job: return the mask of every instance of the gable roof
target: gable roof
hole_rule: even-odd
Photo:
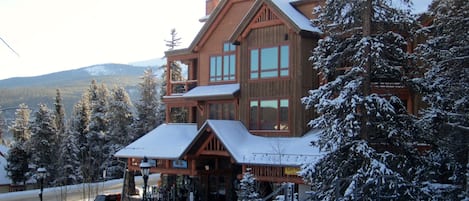
[[[314,163],[324,156],[324,152],[320,152],[318,147],[311,147],[310,142],[318,138],[318,130],[314,130],[302,137],[264,137],[251,134],[240,121],[228,120],[207,120],[201,128],[197,132],[195,124],[163,124],[116,153],[114,156],[120,158],[143,158],[144,156],[155,159],[166,159],[175,160],[183,158],[196,143],[197,145],[197,140],[202,139],[202,135],[206,135],[205,129],[211,128],[212,132],[215,136],[222,144],[231,157],[239,164],[252,164],[278,166],[299,166],[306,163]]]
[[[193,52],[197,52],[200,45],[204,43],[210,36],[212,34],[213,28],[219,24],[223,18],[224,13],[228,11],[234,3],[239,3],[244,1],[249,2],[253,0],[221,0],[209,16],[204,25],[198,33],[192,42],[189,46],[188,49]]]
[[[286,20],[290,22],[290,24],[294,26],[297,32],[298,31],[307,31],[311,32],[322,33],[320,29],[312,24],[310,19],[309,19],[296,9],[290,2],[283,0],[266,0],[266,2],[270,2],[272,3],[272,7],[281,12],[279,13],[284,16]]]
[[[206,33],[209,29],[209,28],[215,24],[217,16],[219,15],[223,8],[225,8],[228,2],[228,0],[221,0],[219,3],[208,17],[208,18],[205,23],[192,42],[189,46],[188,48],[190,51],[194,51],[203,38]]]
[[[305,16],[292,5],[293,0],[257,0],[254,4],[230,37],[230,41],[235,42],[239,37],[249,25],[260,9],[263,5],[267,5],[271,9],[277,14],[278,14],[280,18],[286,22],[288,26],[292,28],[296,33],[307,32],[321,34],[322,32],[319,28],[314,26],[309,19]]]

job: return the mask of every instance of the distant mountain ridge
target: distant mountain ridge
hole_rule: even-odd
[[[158,65],[144,67],[124,64],[107,63],[109,64],[99,64],[72,70],[57,72],[44,75],[29,77],[19,77],[0,80],[0,114],[9,121],[14,118],[15,109],[19,104],[24,103],[34,112],[35,112],[39,103],[47,104],[49,108],[53,108],[53,104],[56,93],[56,89],[60,89],[61,95],[66,109],[66,113],[70,115],[73,107],[78,101],[89,87],[92,80],[105,84],[110,91],[115,86],[125,88],[133,102],[136,102],[139,98],[138,84],[140,83],[145,70],[151,67],[158,81],[163,71]]]
[[[145,60],[133,62],[129,63],[129,65],[135,66],[146,67],[150,67],[148,66],[154,67],[158,67],[164,65],[166,63],[166,59],[164,57],[162,58],[156,58]]]
[[[35,87],[39,86],[50,87],[60,87],[67,86],[78,81],[89,81],[93,79],[97,79],[98,80],[103,77],[112,76],[142,76],[145,69],[149,68],[153,68],[154,72],[158,72],[158,67],[154,66],[150,66],[144,67],[122,64],[109,63],[107,64],[99,64],[81,68],[78,69],[62,71],[38,76],[28,77],[19,77],[0,80],[0,88],[23,87]]]

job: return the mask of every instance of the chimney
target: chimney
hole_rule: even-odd
[[[206,0],[206,14],[207,16],[211,14],[218,4],[220,0]]]

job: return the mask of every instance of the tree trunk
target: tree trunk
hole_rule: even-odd
[[[127,194],[129,195],[133,195],[137,194],[137,192],[135,186],[135,173],[134,171],[130,171],[129,170],[128,175],[126,178]]]
[[[369,42],[365,48],[366,62],[364,68],[365,72],[363,75],[363,81],[362,85],[363,89],[363,98],[369,95],[371,90],[370,89],[371,63],[370,59],[371,45]],[[370,39],[371,33],[371,29],[372,7],[372,0],[367,0],[364,3],[364,9],[362,19],[363,24],[362,27],[363,37]],[[361,108],[362,119],[362,123],[360,135],[361,139],[367,140],[370,131],[367,124],[369,120],[366,109],[364,103]]]

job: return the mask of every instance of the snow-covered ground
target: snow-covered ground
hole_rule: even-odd
[[[7,175],[7,171],[5,170],[4,166],[6,166],[7,162],[6,157],[8,153],[9,148],[6,146],[2,144],[0,144],[0,184],[4,185],[8,184],[12,183],[11,182]]]
[[[66,192],[67,196],[66,197],[67,200],[80,201],[93,201],[95,196],[99,194],[113,194],[122,192],[123,179],[116,179],[103,182],[88,184],[82,184],[72,185],[61,187],[45,188],[43,194],[44,200],[52,201],[57,200],[57,201],[64,200],[60,198],[61,192]],[[17,192],[13,192],[0,194],[0,201],[25,201],[32,200],[37,201],[40,190],[35,188],[34,190],[30,190]],[[149,178],[149,185],[156,184],[159,179],[159,174],[152,174]],[[141,185],[143,185],[143,181],[142,177],[135,177],[136,186],[139,190],[139,192],[142,192]],[[84,196],[83,193],[87,189],[91,189],[92,192]]]

